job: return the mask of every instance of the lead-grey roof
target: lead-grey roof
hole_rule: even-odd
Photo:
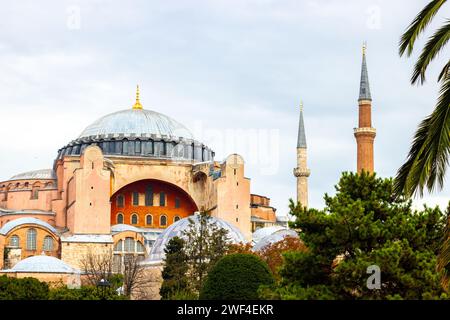
[[[25,218],[21,218],[15,219],[6,223],[1,229],[0,227],[0,234],[5,235],[6,235],[13,229],[21,225],[27,224],[31,224],[38,225],[45,228],[49,230],[55,234],[58,234],[57,230],[52,226],[46,222],[36,218],[30,217],[23,217]]]
[[[257,229],[252,235],[252,240],[254,244],[255,244],[261,240],[261,239],[278,231],[286,229],[284,227],[275,225],[275,226],[266,227]]]
[[[9,180],[45,180],[56,179],[56,177],[55,172],[51,169],[42,169],[40,170],[35,170],[15,175]]]
[[[57,258],[50,256],[42,255],[38,255],[27,258],[20,261],[12,268],[4,271],[8,272],[43,273],[80,273],[80,271],[73,268],[63,261]]]
[[[264,237],[256,243],[253,247],[253,251],[259,251],[263,249],[267,246],[280,241],[287,237],[293,237],[297,238],[299,237],[296,231],[295,231],[291,229],[287,229],[283,228],[283,229],[277,231]]]
[[[112,226],[111,227],[111,232],[114,233],[119,233],[125,231],[131,231],[135,232],[140,233],[144,232],[146,230],[141,229],[131,225],[125,224],[116,224]]]
[[[7,215],[50,215],[54,216],[56,215],[55,212],[39,210],[29,209],[20,210],[6,209],[0,208],[0,216]]]
[[[361,73],[360,87],[359,100],[372,100],[371,97],[369,82],[368,75],[366,60],[366,55],[364,52],[363,55]]]
[[[72,234],[74,235],[69,235],[61,236],[61,242],[67,242],[86,243],[113,243],[113,239],[111,235],[105,234]]]
[[[298,131],[298,135],[297,148],[307,148],[306,137],[304,124],[303,115],[303,111],[301,107],[300,111],[299,124]]]
[[[83,138],[92,136],[114,134],[118,135],[122,134],[126,137],[131,136],[149,135],[153,134],[158,137],[167,136],[174,138],[194,139],[192,133],[183,125],[171,118],[163,114],[151,110],[139,109],[128,109],[109,114],[99,119],[87,127],[78,138]]]

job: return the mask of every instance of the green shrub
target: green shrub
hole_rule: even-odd
[[[209,273],[205,283],[200,293],[200,299],[209,300],[216,300],[220,299],[229,300],[247,300],[258,299],[258,288],[262,285],[269,285],[273,284],[274,280],[268,265],[257,256],[250,254],[232,254],[226,256],[219,260]]]
[[[29,277],[23,278],[14,278],[4,275],[0,277],[0,300],[44,300],[48,299],[49,287],[47,283],[40,281],[34,278]]]

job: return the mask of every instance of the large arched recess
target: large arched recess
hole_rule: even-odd
[[[196,211],[198,211],[198,207],[195,202],[189,194],[179,187],[171,183],[165,181],[154,179],[146,179],[133,182],[121,188],[111,196],[111,225],[119,223],[118,218],[120,213],[123,218],[123,223],[148,228],[165,228],[172,224],[176,219],[181,219],[191,215]],[[148,190],[152,191],[153,204],[146,201],[146,194]],[[137,215],[137,223],[132,219],[133,215]],[[137,202],[132,198],[137,197],[132,194],[137,194],[138,198]],[[164,220],[163,216],[165,216],[166,224],[161,224]],[[160,201],[162,194],[164,197],[164,201]],[[123,197],[123,204],[120,200],[119,197]],[[151,216],[150,220],[147,216]]]

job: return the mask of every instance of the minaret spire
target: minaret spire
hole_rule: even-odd
[[[304,207],[308,207],[308,178],[310,174],[310,171],[307,167],[307,147],[305,131],[303,115],[303,103],[301,100],[300,105],[300,111],[298,132],[297,149],[297,166],[294,170],[294,175],[297,179],[297,201]]]
[[[143,107],[140,102],[140,98],[139,85],[137,85],[136,94],[136,101],[134,105],[133,104],[133,109],[143,109]]]
[[[354,129],[354,133],[357,143],[357,170],[359,173],[363,170],[370,173],[374,172],[374,156],[373,147],[376,131],[372,126],[371,117],[371,113],[372,101],[370,91],[368,76],[366,57],[366,42],[363,45],[360,89],[358,102],[359,106],[359,127]]]
[[[298,133],[297,148],[307,148],[305,130],[304,126],[303,113],[303,101],[301,101],[300,104],[300,115],[299,122]]]
[[[368,75],[366,59],[366,49],[367,47],[366,42],[364,42],[362,52],[363,50],[362,57],[362,65],[361,72],[360,87],[359,100],[367,100],[371,101],[372,99],[371,98],[369,82]]]

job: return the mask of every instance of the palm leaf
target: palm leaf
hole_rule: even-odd
[[[446,77],[441,87],[437,104],[432,114],[422,121],[416,133],[405,164],[398,170],[394,185],[395,192],[399,195],[403,194],[410,196],[418,192],[422,197],[425,186],[430,192],[437,186],[442,189],[450,152],[450,77]]]
[[[438,79],[438,83],[439,82],[444,79],[449,75],[450,61],[444,66],[444,67],[439,75]]]
[[[433,0],[418,14],[403,35],[402,35],[399,46],[399,53],[401,57],[407,49],[407,56],[410,56],[413,50],[414,44],[418,37],[432,20],[441,7],[447,0]]]
[[[425,80],[425,73],[429,63],[433,60],[446,44],[450,38],[450,20],[446,20],[448,21],[432,35],[424,47],[420,56],[416,63],[411,80],[412,84],[416,83],[417,80],[420,79],[422,85]]]

